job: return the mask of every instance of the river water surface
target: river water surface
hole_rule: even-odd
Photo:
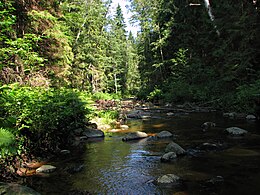
[[[136,141],[122,142],[123,133],[116,133],[107,135],[104,139],[87,141],[83,148],[77,151],[73,152],[67,157],[63,157],[53,164],[57,166],[57,171],[47,177],[34,177],[26,181],[32,187],[42,194],[69,194],[68,192],[79,194],[85,192],[92,194],[107,194],[111,195],[116,194],[146,195],[161,194],[192,194],[196,195],[217,194],[234,194],[238,195],[257,194],[260,192],[260,176],[259,172],[260,156],[260,146],[259,123],[242,120],[235,120],[223,118],[221,114],[215,113],[180,113],[172,116],[168,116],[163,112],[159,112],[155,110],[150,112],[151,118],[143,120],[131,120],[127,123],[130,127],[129,131],[143,131],[147,133],[157,133],[164,130],[170,131],[175,136],[170,139],[150,140],[144,139]],[[165,146],[172,140],[190,152],[190,155],[179,157],[174,161],[169,163],[163,163],[159,160],[164,153]],[[153,181],[164,174],[174,174],[179,176],[183,181],[183,185],[179,186],[163,186],[155,184]],[[243,128],[249,132],[246,136],[234,138],[229,136],[224,133],[224,129],[233,126]],[[209,143],[224,146],[218,150],[198,150],[203,143]],[[201,131],[200,125],[206,121],[212,121],[216,123],[216,127],[206,132]]]

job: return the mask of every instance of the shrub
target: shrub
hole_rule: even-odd
[[[102,110],[104,111],[99,111],[97,114],[98,117],[102,119],[102,123],[106,124],[110,124],[114,122],[117,118],[118,120],[119,115],[119,111],[115,110]]]
[[[148,100],[151,101],[157,101],[161,99],[162,97],[162,90],[157,88],[156,86],[153,91],[149,93],[149,95],[147,97]]]
[[[8,85],[0,88],[1,93],[0,100],[1,107],[0,114],[0,125],[5,128],[10,128],[10,132],[15,135],[25,137],[25,140],[29,148],[39,151],[48,151],[56,149],[57,146],[61,144],[66,144],[67,139],[70,135],[70,131],[83,125],[86,121],[86,115],[89,114],[89,110],[86,105],[88,103],[82,98],[84,97],[79,91],[75,90],[62,88],[60,89],[44,88],[40,87],[36,88],[26,87],[21,87],[17,85]]]

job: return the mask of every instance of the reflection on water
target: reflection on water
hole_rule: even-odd
[[[88,189],[91,193],[98,194],[114,194],[112,193],[121,194],[144,194],[147,192],[161,193],[156,188],[150,181],[155,177],[149,172],[152,170],[158,168],[158,163],[160,159],[159,154],[155,155],[147,149],[145,143],[139,142],[126,143],[121,141],[119,138],[106,138],[103,143],[92,143],[88,148],[89,153],[84,156],[84,160],[87,167],[84,171],[80,173],[73,178],[75,187],[81,189]]]
[[[257,122],[249,123],[245,121],[228,120],[215,113],[195,113],[188,115],[168,117],[162,113],[157,113],[157,117],[147,120],[134,120],[129,122],[130,131],[144,131],[147,133],[155,133],[165,130],[170,131],[176,136],[172,139],[186,149],[192,149],[205,142],[212,143],[226,143],[228,148],[222,151],[210,151],[197,156],[188,156],[180,157],[175,161],[171,163],[161,163],[160,158],[163,153],[166,146],[171,140],[148,141],[145,139],[137,141],[127,142],[121,142],[122,134],[116,133],[100,142],[87,142],[85,152],[77,155],[75,154],[72,158],[57,164],[57,166],[69,166],[76,163],[84,164],[84,168],[81,172],[73,174],[66,174],[64,181],[57,173],[49,178],[53,183],[48,185],[56,186],[57,190],[47,191],[40,187],[39,182],[32,182],[35,184],[34,188],[39,189],[42,194],[64,194],[71,189],[86,190],[93,194],[132,194],[136,195],[141,194],[173,194],[182,191],[181,193],[192,194],[255,194],[260,191],[260,177],[258,165],[260,161],[260,141]],[[181,190],[174,187],[161,187],[151,182],[160,176],[170,173],[176,174],[185,180],[185,185]],[[245,129],[251,132],[247,136],[237,139],[226,136],[223,132],[224,128],[233,126],[237,126]],[[212,121],[217,123],[217,127],[206,133],[202,132],[200,126],[204,121]],[[215,181],[211,178],[223,178],[223,182],[213,184],[205,181]],[[62,186],[66,184],[70,186],[61,190]]]

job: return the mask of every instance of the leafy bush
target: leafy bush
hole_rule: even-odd
[[[106,124],[110,124],[116,120],[119,116],[119,111],[115,110],[102,110],[104,111],[99,111],[97,114],[98,117],[101,118],[103,123]]]
[[[14,85],[10,85],[8,86],[4,86],[0,88],[1,93],[0,100],[1,107],[0,112],[0,125],[5,128],[11,128],[10,132],[17,136],[22,136],[27,138],[26,141],[30,149],[34,149],[39,151],[44,150],[44,151],[53,150],[60,144],[65,144],[67,139],[70,135],[70,131],[83,125],[86,121],[86,115],[89,114],[89,110],[86,105],[88,102],[84,100],[86,97],[76,90],[60,88],[62,89],[56,89],[37,87],[39,88],[21,87]]]
[[[156,101],[162,98],[162,90],[157,88],[156,86],[153,91],[149,93],[149,95],[147,97],[148,100],[151,101]]]
[[[236,92],[235,95],[234,105],[236,110],[239,111],[245,112],[245,111],[249,113],[253,113],[255,109],[255,106],[254,99],[257,97],[255,96],[260,94],[260,80],[258,80],[254,83],[250,84],[246,84],[238,87]]]
[[[166,102],[183,102],[192,100],[191,86],[187,83],[182,81],[172,81],[167,85],[165,86],[168,86],[164,88],[165,94],[164,92],[163,96]]]

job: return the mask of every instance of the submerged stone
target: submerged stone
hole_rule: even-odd
[[[168,138],[173,136],[173,134],[168,131],[162,131],[156,135],[158,138]]]
[[[180,177],[176,175],[172,174],[168,174],[164,175],[158,178],[156,181],[158,184],[179,184],[180,180]]]
[[[227,132],[231,135],[236,136],[240,136],[245,134],[249,132],[245,130],[237,127],[229,127],[231,128],[226,128],[225,131]]]
[[[168,162],[177,158],[177,156],[175,152],[169,152],[165,154],[161,157],[161,161],[164,162]]]
[[[6,183],[0,182],[0,194],[6,194],[13,195],[17,194],[22,195],[39,195],[41,194],[32,189],[28,187],[13,183]]]
[[[211,128],[216,126],[216,123],[212,122],[204,122],[201,126],[201,127],[203,130],[204,131],[211,129]]]
[[[149,135],[144,132],[137,131],[137,132],[128,133],[124,138],[122,138],[123,141],[127,141],[131,140],[142,139],[148,137],[148,136]]]

